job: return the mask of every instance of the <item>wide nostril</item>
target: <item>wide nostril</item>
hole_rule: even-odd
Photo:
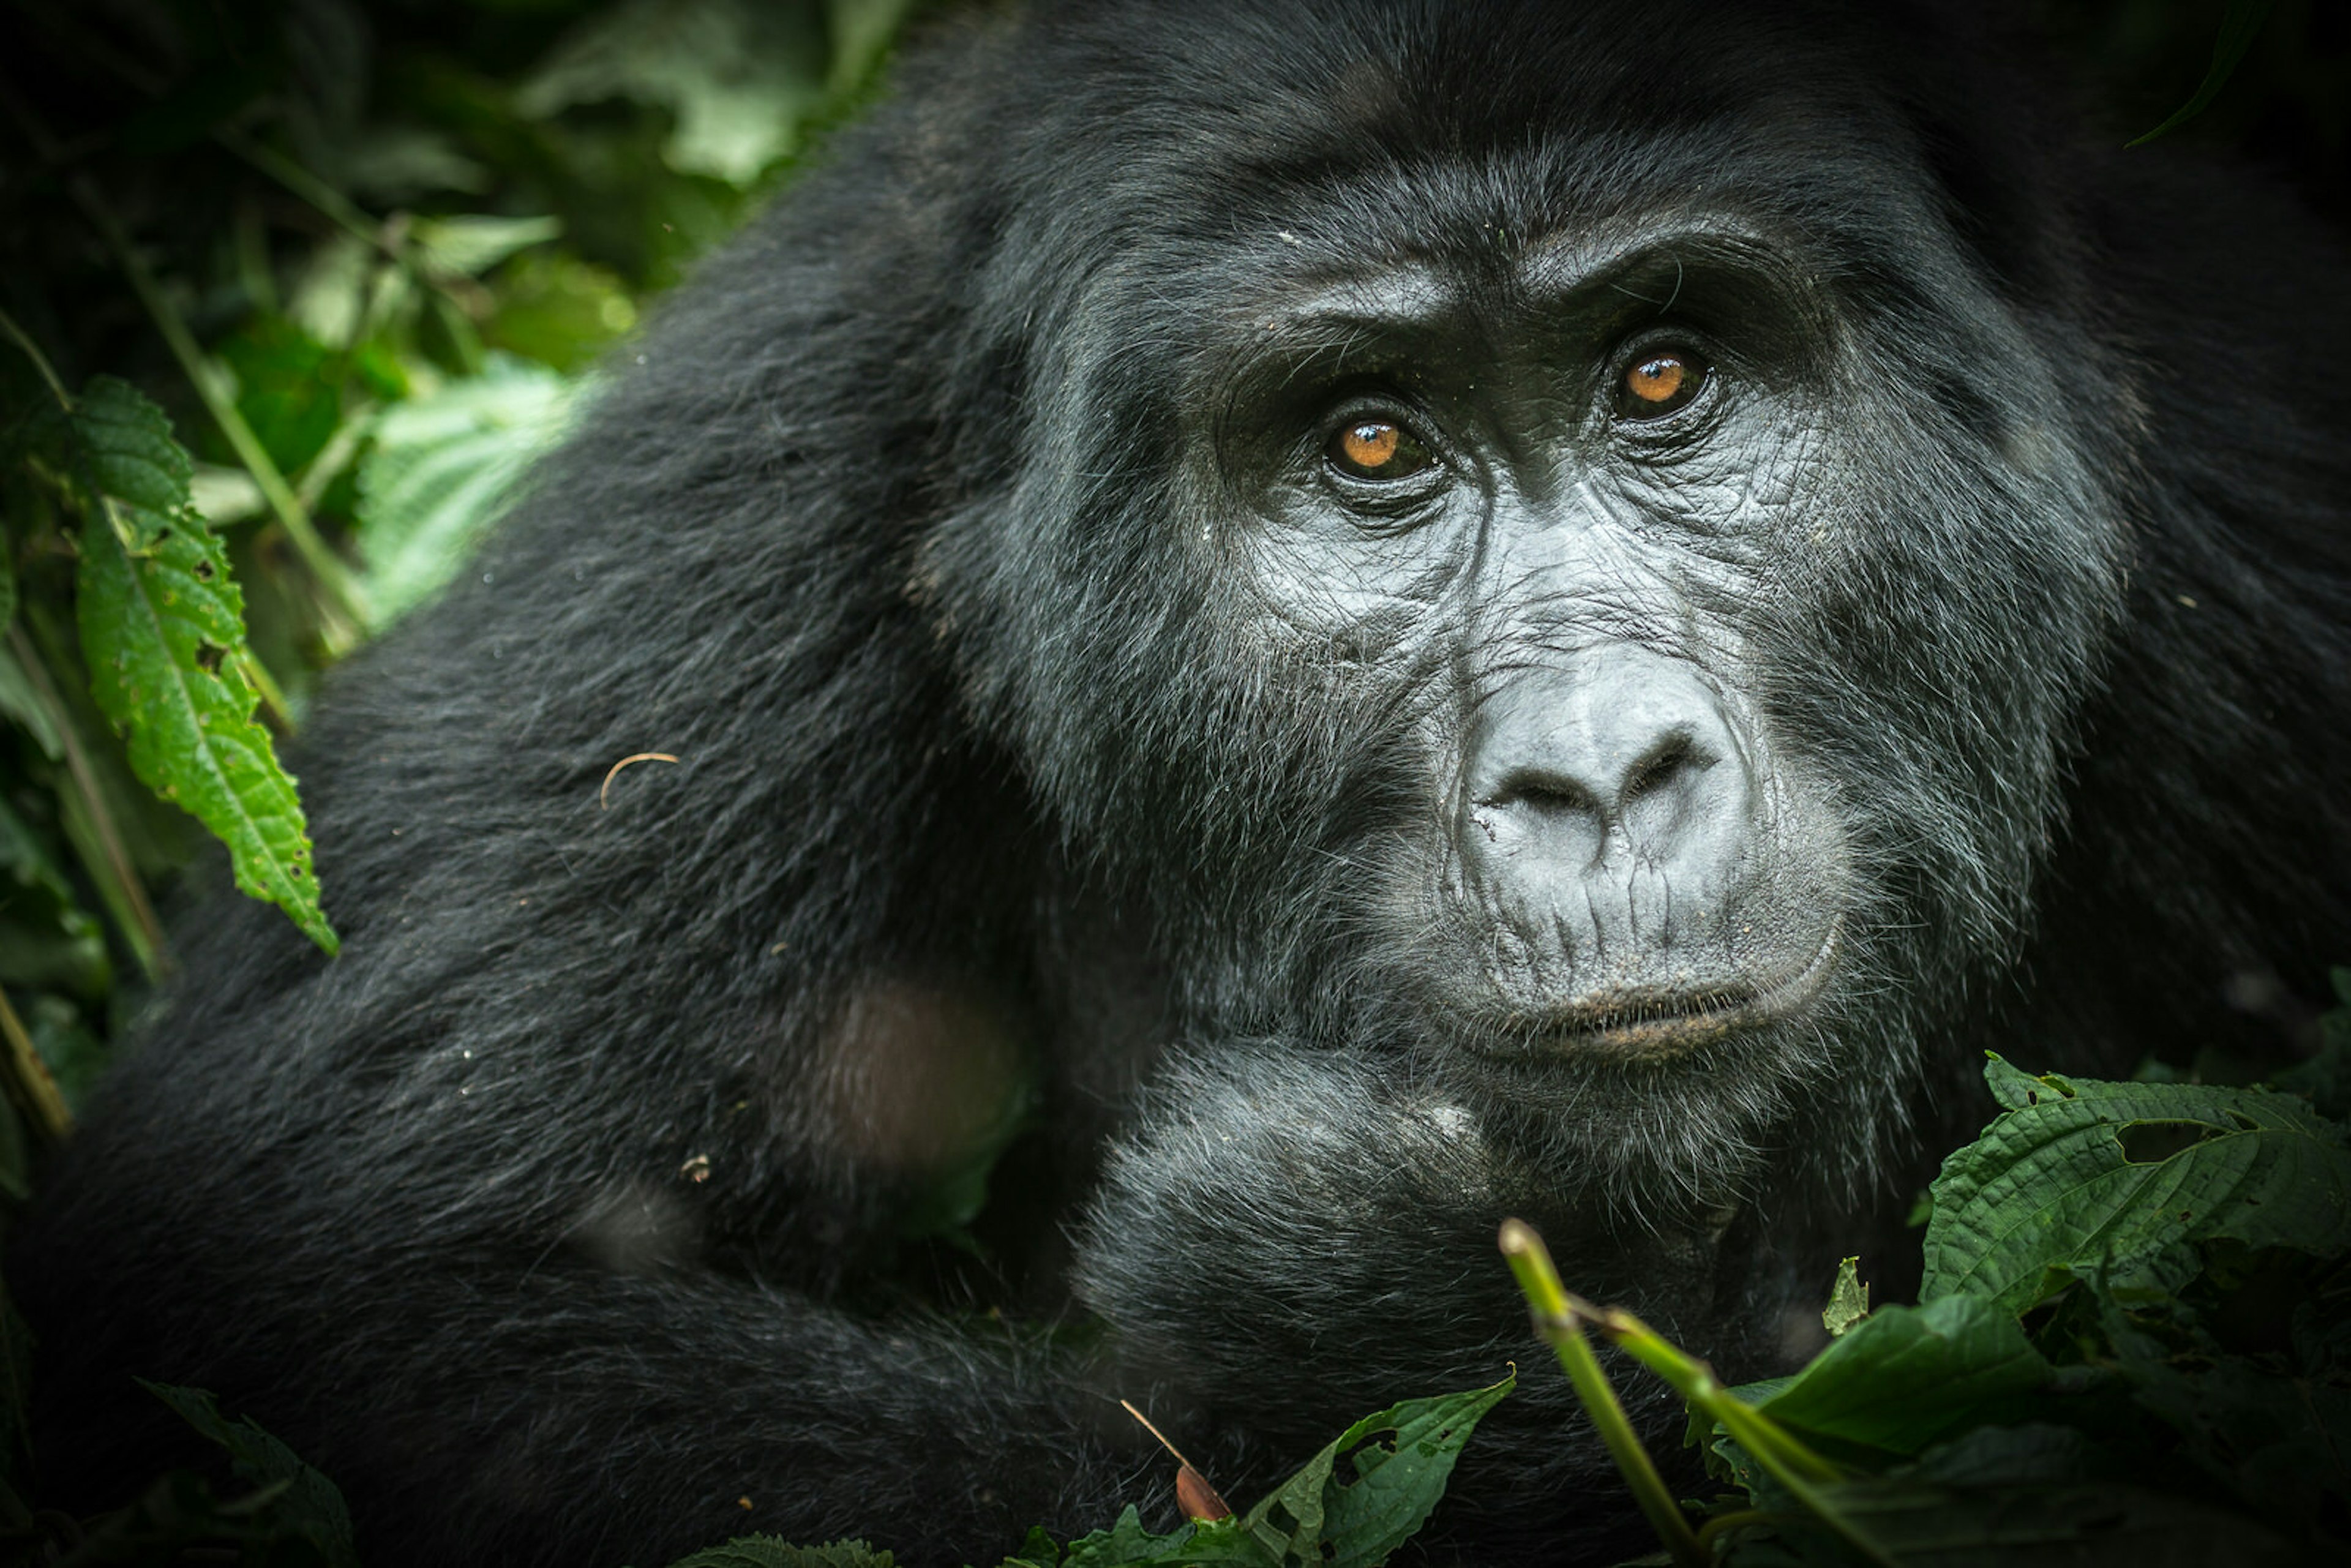
[[[1677,730],[1662,737],[1629,766],[1613,789],[1599,789],[1561,769],[1524,765],[1509,771],[1491,792],[1476,802],[1486,809],[1523,808],[1541,817],[1584,815],[1606,821],[1629,810],[1645,798],[1683,785],[1705,771],[1718,759],[1686,731]]]
[[[1604,807],[1593,792],[1577,780],[1549,769],[1521,768],[1510,772],[1492,793],[1477,803],[1483,807],[1499,808],[1522,806],[1541,815],[1604,814]]]
[[[1619,808],[1628,807],[1639,799],[1705,771],[1717,758],[1703,752],[1687,732],[1677,732],[1663,737],[1628,769],[1615,794]]]

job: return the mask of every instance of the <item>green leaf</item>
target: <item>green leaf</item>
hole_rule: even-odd
[[[193,461],[173,437],[168,415],[129,383],[112,376],[94,376],[75,403],[70,420],[86,480],[97,492],[127,507],[142,549],[189,504]]]
[[[2351,1117],[2351,969],[2337,967],[2331,971],[2331,980],[2338,998],[2344,1004],[2320,1016],[2320,1051],[2309,1060],[2274,1074],[2273,1085],[2306,1097],[2321,1113],[2336,1122]]]
[[[2078,1427],[2027,1421],[2012,1426],[1980,1426],[1921,1454],[1915,1464],[1901,1472],[1906,1478],[1946,1485],[1980,1489],[2004,1486],[2041,1486],[2100,1479],[2099,1466],[2113,1463]]]
[[[2256,1247],[2281,1246],[2325,1256],[2351,1248],[2351,1158],[2340,1129],[2294,1095],[2180,1083],[2068,1082],[2039,1079],[2029,1101],[1997,1118],[1976,1142],[1951,1155],[1933,1186],[1934,1212],[1926,1235],[1922,1301],[1957,1294],[1983,1297],[2010,1313],[2022,1313],[2081,1268],[2125,1269],[2182,1243],[2225,1238]],[[1997,1093],[2014,1089],[2021,1075],[1996,1058],[1986,1072]]]
[[[557,238],[564,226],[559,219],[552,216],[507,217],[486,214],[461,214],[445,217],[417,219],[410,232],[421,248],[428,267],[442,274],[475,277],[526,248]]]
[[[2022,1109],[2049,1098],[2069,1098],[2074,1091],[2068,1082],[2056,1074],[2035,1076],[2023,1071],[1993,1052],[1986,1052],[1985,1083],[1996,1103],[2007,1110]]]
[[[1869,1288],[1858,1276],[1858,1257],[1847,1257],[1841,1261],[1830,1300],[1822,1315],[1823,1323],[1832,1339],[1842,1337],[1869,1315]]]
[[[1164,1537],[1151,1535],[1141,1523],[1137,1511],[1130,1505],[1110,1531],[1098,1531],[1071,1542],[1061,1559],[1061,1568],[1190,1568],[1196,1564],[1238,1563],[1245,1568],[1278,1568],[1278,1560],[1234,1518],[1208,1522],[1194,1521]]]
[[[1111,1528],[1073,1540],[1066,1549],[1057,1548],[1045,1531],[1033,1528],[1017,1555],[1004,1559],[1000,1568],[1187,1568],[1196,1564],[1238,1563],[1247,1568],[1279,1568],[1275,1559],[1234,1520],[1187,1522],[1165,1536],[1153,1534],[1141,1521],[1138,1509],[1129,1505]]]
[[[363,128],[347,147],[341,148],[339,161],[341,181],[353,194],[391,206],[409,205],[423,193],[447,191],[476,195],[491,189],[496,179],[491,169],[462,152],[456,140],[445,131],[404,124],[380,124]]]
[[[588,367],[605,345],[637,324],[637,308],[616,274],[559,250],[526,253],[501,268],[492,285],[496,308],[482,328],[485,343],[570,373]]]
[[[340,369],[337,352],[290,319],[263,316],[253,320],[219,346],[220,361],[233,372],[236,382],[235,406],[281,473],[297,474],[328,444],[342,419]]]
[[[279,1484],[286,1490],[273,1497],[278,1524],[312,1543],[331,1568],[359,1568],[348,1511],[339,1489],[320,1472],[302,1461],[287,1446],[249,1419],[233,1422],[222,1415],[213,1396],[203,1390],[136,1380],[169,1406],[203,1436],[225,1449],[238,1478],[257,1485]]]
[[[1042,1527],[1032,1526],[1019,1550],[1003,1562],[1000,1568],[1057,1568],[1063,1558],[1061,1549]]]
[[[1980,1422],[2045,1383],[2049,1368],[2025,1338],[2014,1317],[1976,1296],[1948,1296],[1921,1308],[1886,1306],[1857,1323],[1760,1406],[1761,1413],[1806,1435],[1901,1454],[1914,1454],[1960,1428]]]
[[[386,622],[423,602],[459,572],[470,549],[504,508],[531,461],[560,437],[574,407],[580,383],[511,356],[493,355],[484,376],[453,382],[436,395],[392,407],[378,422],[373,450],[360,466],[357,545],[369,570],[365,581],[371,601]]]
[[[671,1564],[669,1568],[896,1568],[894,1556],[887,1551],[876,1551],[864,1541],[842,1541],[819,1546],[796,1546],[776,1537],[757,1535],[737,1538],[721,1546],[697,1552]]]
[[[1138,1509],[1129,1504],[1108,1530],[1097,1531],[1071,1541],[1060,1558],[1065,1568],[1116,1568],[1121,1565],[1160,1562],[1189,1540],[1194,1531],[1187,1523],[1167,1536],[1154,1536],[1142,1523]]]
[[[1515,1387],[1514,1375],[1487,1387],[1442,1396],[1408,1400],[1357,1422],[1243,1518],[1242,1526],[1279,1563],[1331,1564],[1334,1568],[1374,1568],[1418,1530],[1443,1494],[1458,1455],[1480,1418]],[[1337,1462],[1347,1457],[1356,1479],[1342,1479]]]
[[[2232,75],[2262,27],[2272,6],[2272,0],[2229,0],[2209,68],[2191,98],[2159,124],[2126,145],[2136,147],[2158,138],[2202,112],[2211,103]]]
[[[238,667],[246,651],[241,601],[222,543],[195,518],[183,466],[176,499],[154,514],[162,520],[137,554],[107,519],[120,508],[110,501],[80,532],[77,614],[93,697],[117,729],[126,734],[131,768],[147,786],[195,816],[228,847],[237,885],[280,908],[330,955],[339,944],[321,910],[304,819],[293,781],[279,766],[268,734],[251,717],[258,699]],[[143,442],[144,421],[85,422],[78,409],[75,427],[93,451],[90,473],[153,473],[119,463],[105,468],[96,459],[99,444],[124,428]]]
[[[227,465],[198,464],[190,487],[192,501],[207,527],[217,529],[256,517],[267,509],[267,501],[258,484],[245,468]]]
[[[24,1009],[24,1020],[38,1055],[70,1109],[78,1110],[102,1076],[109,1057],[105,1045],[86,1023],[81,1010],[61,995],[35,995]]]
[[[2184,1303],[2168,1296],[2156,1297],[2137,1312],[2110,1295],[2097,1303],[2108,1343],[2138,1405],[2178,1432],[2187,1453],[2257,1515],[2307,1533],[2326,1531],[2325,1516],[2351,1501],[2351,1478],[2339,1457],[2351,1449],[2351,1390],[2304,1365],[2297,1375],[2279,1375],[2277,1367],[2226,1352]]]
[[[350,348],[366,321],[371,280],[392,264],[380,260],[381,252],[353,234],[335,234],[315,248],[295,279],[287,314],[296,330],[320,344],[338,350]]]

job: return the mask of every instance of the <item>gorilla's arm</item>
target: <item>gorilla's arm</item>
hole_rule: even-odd
[[[1162,1389],[1196,1460],[1215,1453],[1237,1498],[1271,1482],[1352,1419],[1400,1399],[1490,1384],[1515,1364],[1520,1383],[1464,1452],[1449,1495],[1476,1513],[1479,1552],[1511,1562],[1513,1550],[1574,1562],[1635,1550],[1639,1534],[1611,1468],[1539,1341],[1496,1244],[1499,1218],[1514,1213],[1539,1224],[1574,1284],[1602,1299],[1634,1304],[1734,1364],[1755,1347],[1719,1336],[1722,1318],[1703,1306],[1721,1291],[1743,1301],[1753,1281],[1718,1281],[1723,1248],[1712,1225],[1608,1236],[1574,1213],[1573,1183],[1491,1140],[1468,1111],[1404,1082],[1393,1070],[1349,1052],[1249,1041],[1168,1063],[1144,1121],[1116,1146],[1093,1206],[1076,1270],[1081,1297],[1113,1324],[1123,1387]],[[1618,1375],[1620,1392],[1660,1454],[1677,1454],[1680,1406],[1653,1379],[1630,1369]],[[1561,1532],[1556,1498],[1592,1490],[1573,1536]]]
[[[657,1563],[753,1529],[808,1541],[876,1534],[910,1562],[991,1561],[1033,1523],[1085,1528],[1123,1498],[1145,1497],[1148,1459],[1123,1413],[1085,1384],[1085,1364],[1034,1330],[835,1305],[818,1282],[784,1283],[798,1260],[779,1248],[766,1268],[724,1249],[741,1199],[721,1188],[689,1210],[690,1180],[665,1186],[578,1134],[605,1095],[665,1115],[675,1095],[609,1062],[602,1084],[585,1087],[594,1061],[574,1058],[570,1103],[506,1122],[489,1077],[429,1118],[402,1104],[413,1084],[363,1099],[352,1082],[308,1082],[241,1105],[220,1055],[199,1045],[124,1087],[83,1138],[13,1276],[49,1335],[43,1494],[77,1509],[118,1506],[146,1478],[201,1448],[131,1375],[214,1389],[230,1411],[257,1418],[345,1488],[371,1562],[456,1563]],[[835,1213],[802,1173],[803,1213]]]
[[[129,1371],[221,1389],[347,1486],[370,1550],[391,1560],[448,1563],[651,1562],[751,1529],[810,1542],[876,1531],[907,1561],[986,1560],[1039,1521],[1070,1532],[1101,1525],[1126,1500],[1165,1507],[1164,1467],[1113,1402],[1129,1396],[1154,1412],[1237,1498],[1277,1479],[1355,1416],[1402,1397],[1490,1383],[1513,1360],[1526,1376],[1458,1472],[1454,1493],[1479,1500],[1481,1543],[1508,1539],[1514,1498],[1542,1516],[1562,1486],[1614,1488],[1531,1337],[1492,1242],[1495,1217],[1515,1179],[1460,1111],[1399,1092],[1354,1058],[1237,1046],[1196,1058],[1155,1092],[1144,1122],[1115,1144],[1110,1178],[1081,1246],[1081,1287],[1110,1329],[1082,1351],[1008,1325],[950,1322],[914,1312],[852,1313],[815,1294],[669,1255],[664,1231],[686,1218],[659,1189],[605,1181],[566,1149],[486,1165],[508,1137],[489,1119],[444,1142],[382,1102],[363,1112],[318,1084],[267,1106],[269,1143],[202,1090],[153,1099],[141,1078],[77,1155],[133,1173],[165,1156],[188,1161],[152,1207],[75,1216],[112,1189],[79,1179],[49,1229],[117,1252],[75,1270],[127,1288],[72,1304],[84,1333],[71,1343],[161,1359],[52,1368],[67,1387],[121,1390],[52,1428],[49,1455],[103,1486],[152,1460],[126,1437],[169,1425],[125,1385]],[[1673,1417],[1656,1390],[1627,1381],[1637,1408],[1662,1430]],[[1605,1538],[1622,1513],[1595,1506],[1583,1521]],[[604,1092],[657,1103],[653,1086],[621,1081]],[[236,1333],[216,1333],[222,1301],[236,1302]],[[313,1159],[340,1140],[367,1157]],[[724,1228],[724,1192],[701,1223]]]

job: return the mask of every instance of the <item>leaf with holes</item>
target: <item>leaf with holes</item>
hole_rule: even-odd
[[[161,412],[123,383],[99,381],[74,414],[85,482],[94,493],[94,510],[78,533],[78,622],[94,699],[126,740],[131,768],[145,784],[193,815],[227,846],[238,886],[284,910],[303,932],[331,955],[339,943],[322,911],[301,804],[265,729],[252,718],[258,698],[240,668],[246,653],[242,599],[220,540],[202,527],[188,492],[189,462],[162,423],[167,453],[152,446]]]
[[[1280,1488],[1259,1501],[1239,1523],[1280,1563],[1328,1563],[1332,1568],[1374,1568],[1414,1534],[1442,1497],[1458,1457],[1482,1416],[1515,1387],[1515,1373],[1494,1385],[1449,1396],[1406,1400],[1353,1424]]]
[[[2031,1079],[1994,1055],[1986,1074],[2006,1110],[1976,1142],[1950,1155],[1934,1185],[1921,1301],[1959,1293],[1982,1297],[2020,1314],[2064,1284],[2077,1266],[2126,1269],[2180,1244],[2226,1238],[2253,1247],[2287,1247],[2323,1256],[2351,1249],[2351,1156],[2342,1127],[2321,1117],[2300,1097],[2273,1092],[2187,1084]]]
[[[111,500],[119,516],[133,528],[139,548],[151,546],[157,532],[169,526],[175,511],[190,503],[193,460],[174,439],[168,415],[132,386],[116,377],[94,376],[76,402],[69,420],[84,481],[97,496]]]

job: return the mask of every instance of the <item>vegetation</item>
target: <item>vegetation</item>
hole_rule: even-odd
[[[1994,1055],[1985,1078],[2002,1112],[1974,1143],[1950,1155],[1930,1190],[1919,1304],[1871,1310],[1851,1259],[1827,1297],[1828,1348],[1795,1375],[1733,1390],[1632,1316],[1565,1292],[1532,1234],[1506,1228],[1504,1241],[1545,1337],[1553,1343],[1676,1564],[1866,1563],[2297,1563],[2344,1557],[2351,1538],[2351,1009],[2329,1015],[2325,1051],[2288,1077],[2289,1090],[2032,1077]],[[1708,1504],[1677,1503],[1640,1449],[1592,1354],[1589,1330],[1682,1394],[1709,1475],[1735,1489]],[[2337,991],[2351,1009],[2351,970],[2336,971]]]

